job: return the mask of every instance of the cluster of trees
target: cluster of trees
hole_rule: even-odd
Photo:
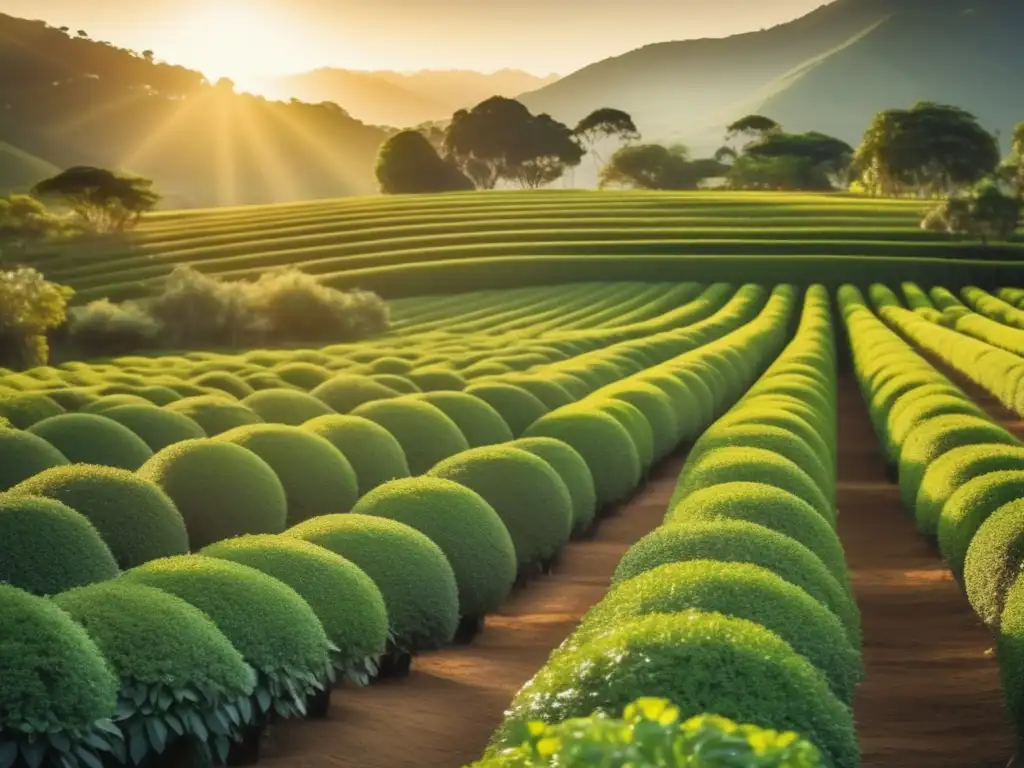
[[[492,189],[502,181],[525,188],[539,188],[560,179],[569,169],[578,166],[588,150],[595,154],[598,143],[614,138],[628,143],[639,139],[639,134],[631,117],[625,112],[609,108],[597,109],[572,129],[546,114],[534,115],[518,100],[497,96],[482,102],[471,109],[457,111],[446,127],[430,124],[419,129],[399,132],[384,142],[378,155],[376,173],[381,191],[388,194]]]

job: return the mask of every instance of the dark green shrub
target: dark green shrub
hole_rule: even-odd
[[[760,483],[779,488],[795,495],[810,504],[831,526],[835,524],[836,510],[807,473],[791,460],[772,451],[758,448],[738,447],[723,447],[699,456],[683,471],[670,502],[670,509],[695,491],[711,486],[729,482],[747,482]]]
[[[94,389],[76,388],[58,389],[48,391],[47,396],[64,410],[62,412],[73,411],[79,411],[84,407],[100,398]]]
[[[465,389],[467,385],[466,380],[456,372],[446,368],[428,366],[410,371],[406,376],[424,392],[443,391],[460,391]]]
[[[859,753],[851,712],[831,693],[823,675],[774,633],[747,620],[696,611],[654,615],[636,619],[547,665],[516,695],[492,744],[508,746],[518,725],[533,720],[552,723],[565,718],[588,716],[596,710],[614,712],[642,695],[668,698],[676,704],[684,718],[711,711],[735,720],[799,732],[815,744],[837,768],[857,768]]]
[[[271,535],[242,536],[205,547],[200,554],[235,562],[254,568],[287,584],[307,602],[317,615],[329,639],[337,650],[332,652],[333,664],[352,680],[365,684],[369,674],[376,671],[375,660],[385,651],[388,635],[387,613],[382,595],[368,575],[348,560],[322,547],[292,536]]]
[[[100,398],[82,407],[79,412],[100,415],[113,408],[120,406],[132,405],[139,406],[156,407],[152,402],[140,396],[128,394],[120,394],[116,395],[108,395]]]
[[[1007,593],[1018,580],[1024,563],[1024,503],[1020,498],[1005,504],[992,512],[979,528],[969,546],[964,566],[964,584],[966,593],[976,613],[989,627],[998,628]]]
[[[416,529],[433,541],[445,555],[454,572],[458,588],[460,616],[479,617],[496,611],[509,594],[517,573],[516,551],[508,530],[494,509],[476,492],[458,483],[428,476],[397,480],[380,486],[361,499],[354,509],[354,513],[391,519]]]
[[[313,518],[290,529],[287,534],[323,547],[351,561],[372,579],[380,591],[386,604],[392,644],[398,651],[409,652],[435,649],[451,641],[458,625],[459,609],[458,589],[454,573],[442,550],[423,534],[407,525],[383,518],[357,514],[341,514]]]
[[[723,563],[705,559],[664,565],[619,584],[585,616],[579,628],[559,649],[559,653],[573,650],[593,639],[609,632],[628,620],[653,613],[677,613],[692,609],[745,619],[765,627],[779,636],[823,673],[837,698],[851,706],[855,687],[863,677],[863,669],[858,649],[851,646],[842,624],[834,614],[803,590],[764,568],[746,563]]]
[[[330,657],[332,647],[313,609],[289,586],[255,569],[225,560],[194,554],[160,559],[125,572],[121,578],[127,582],[156,588],[181,598],[206,614],[256,672],[256,686],[252,700],[259,723],[272,713],[285,718],[305,714],[306,697],[324,688],[334,678]]]
[[[978,530],[993,512],[1004,505],[1024,496],[1024,469],[988,473],[966,481],[944,504],[938,526],[938,539],[940,552],[955,575],[962,576],[965,562],[970,545]]]
[[[20,429],[27,429],[36,423],[43,420],[65,413],[66,409],[44,394],[33,393],[20,395],[12,397],[0,396],[0,417],[4,418],[13,426]]]
[[[352,415],[368,419],[387,429],[402,446],[411,474],[416,475],[425,473],[442,460],[469,449],[469,444],[455,422],[436,406],[406,396],[401,398],[366,403],[353,411]]]
[[[707,487],[690,494],[670,510],[665,520],[666,524],[714,521],[720,519],[741,520],[758,524],[795,539],[818,557],[840,584],[846,585],[848,577],[844,551],[834,530],[809,504],[788,491],[762,483],[730,482]]]
[[[208,436],[212,437],[237,427],[263,423],[262,419],[252,410],[238,402],[217,395],[204,395],[192,397],[185,397],[166,406],[166,410],[188,417],[198,424]]]
[[[682,431],[670,399],[665,393],[653,385],[637,381],[628,380],[604,389],[601,394],[629,403],[638,409],[647,421],[652,430],[654,461],[660,460],[672,452],[681,441]]]
[[[953,414],[938,416],[921,423],[910,432],[904,442],[899,457],[899,482],[901,497],[906,508],[912,509],[922,480],[928,466],[943,454],[952,449],[967,444],[986,443],[1008,445],[1021,445],[1018,441],[1004,429],[986,418],[971,415]]]
[[[31,433],[0,426],[0,492],[5,491],[24,480],[53,467],[64,466],[69,463],[64,455],[45,440]]]
[[[308,392],[319,386],[332,377],[332,372],[324,367],[310,363],[298,362],[290,362],[274,366],[272,373],[286,383],[300,388]]]
[[[39,595],[51,595],[65,590],[116,577],[119,570],[113,555],[95,528],[85,516],[52,499],[3,493],[0,497],[0,581]]]
[[[414,395],[415,399],[430,403],[445,413],[459,428],[471,448],[488,446],[513,440],[512,432],[500,414],[484,400],[464,392],[441,391]]]
[[[208,440],[188,440],[168,447],[155,454],[138,472],[139,477],[154,482],[170,497],[185,521],[191,549],[196,550],[214,542],[248,533],[278,533],[285,529],[287,514],[287,501],[284,488],[273,469],[253,452],[231,443]]]
[[[524,433],[524,437],[547,437],[560,440],[569,445],[581,455],[589,468],[595,487],[598,504],[603,506],[618,502],[629,496],[640,483],[643,474],[637,449],[628,432],[616,419],[595,409],[573,408],[554,411],[536,422]]]
[[[573,525],[573,508],[568,489],[557,473],[546,461],[527,451],[503,445],[467,450],[438,464],[429,472],[430,476],[454,481],[476,492],[497,512],[512,538],[518,563],[521,568],[551,559],[569,540]]]
[[[726,718],[701,714],[683,721],[679,709],[666,699],[639,698],[625,708],[622,719],[614,719],[602,712],[552,725],[532,721],[521,728],[521,735],[510,735],[508,742],[516,745],[492,757],[474,764],[469,768],[545,768],[554,762],[565,768],[591,768],[599,759],[604,766],[610,760],[634,766],[664,765],[668,759],[675,759],[672,764],[694,768],[725,768],[724,755],[734,767],[757,766],[761,768],[827,768],[818,749],[795,733],[766,730],[753,725],[739,725]]]
[[[351,411],[368,402],[398,397],[400,393],[381,384],[366,376],[351,374],[339,374],[319,385],[311,391],[312,395],[325,403],[335,411],[343,414]]]
[[[46,470],[11,489],[12,494],[39,496],[56,500],[86,517],[109,548],[120,568],[127,569],[160,557],[188,553],[189,543],[184,521],[171,500],[159,487],[131,472],[115,468],[79,464]]]
[[[243,405],[251,410],[265,422],[271,424],[281,424],[297,426],[317,417],[333,414],[333,410],[320,400],[310,395],[295,390],[285,389],[263,389],[241,401]]]
[[[613,584],[618,584],[665,564],[695,560],[712,560],[724,562],[748,563],[763,567],[805,591],[836,614],[843,624],[854,647],[860,647],[860,617],[853,599],[832,576],[819,558],[794,539],[760,525],[742,521],[720,520],[713,522],[682,523],[659,528],[642,538],[627,551],[620,562],[613,577]]]
[[[167,746],[180,738],[205,746],[204,754],[225,759],[231,739],[251,712],[249,701],[255,686],[255,675],[241,655],[203,612],[173,595],[154,588],[119,579],[63,592],[52,600],[87,631],[119,678],[118,724],[134,760],[164,753]]]
[[[356,475],[359,496],[364,495],[384,482],[411,476],[402,446],[391,433],[375,422],[356,416],[331,415],[314,419],[304,424],[302,429],[324,438],[338,449],[348,460]]]
[[[511,430],[514,437],[519,437],[533,424],[548,413],[548,409],[541,400],[523,388],[511,384],[495,383],[478,383],[467,387],[465,392],[481,399],[493,407],[501,416]]]
[[[537,456],[545,461],[554,469],[568,489],[573,506],[573,531],[583,531],[589,528],[595,519],[597,508],[597,498],[594,480],[586,462],[580,454],[566,442],[552,438],[533,437],[516,440],[509,446],[524,450]]]
[[[139,389],[137,394],[152,403],[158,406],[163,406],[182,398],[177,392],[168,387],[162,386],[147,386]]]
[[[603,396],[600,391],[594,395],[566,410],[570,410],[575,408],[599,410],[609,415],[618,421],[629,434],[631,440],[636,448],[641,466],[645,472],[652,466],[655,456],[653,431],[648,421],[636,407],[625,401],[615,399],[609,396]]]
[[[89,463],[132,470],[136,470],[154,454],[141,438],[126,427],[104,416],[88,414],[62,414],[36,423],[28,431],[45,440],[58,450],[72,463]]]
[[[6,584],[0,584],[0,619],[4,634],[0,650],[0,752],[11,765],[64,766],[87,768],[101,764],[101,759],[124,751],[124,745],[112,720],[116,710],[118,683],[102,654],[83,629],[53,603]],[[19,751],[23,758],[16,762]]]
[[[223,371],[214,371],[191,378],[191,382],[197,386],[219,390],[240,400],[254,393],[253,388],[237,375]]]
[[[149,405],[145,406],[126,405],[112,408],[103,412],[103,416],[125,426],[140,438],[154,453],[166,447],[185,440],[202,439],[207,436],[204,430],[194,421],[185,415]]]

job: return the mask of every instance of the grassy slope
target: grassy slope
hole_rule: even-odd
[[[8,194],[14,192],[24,192],[38,182],[59,172],[59,168],[51,163],[22,150],[6,142],[0,141],[0,194]]]
[[[49,278],[75,286],[81,299],[139,296],[180,263],[232,278],[251,278],[275,266],[294,265],[340,287],[365,286],[393,296],[504,285],[589,280],[733,280],[741,269],[744,279],[815,280],[874,279],[877,269],[896,270],[892,278],[929,280],[924,271],[949,276],[969,263],[954,258],[980,255],[976,249],[922,232],[917,225],[924,205],[917,201],[883,201],[836,195],[741,193],[683,193],[593,192],[581,190],[352,198],[294,204],[158,213],[120,240],[78,244],[37,259]],[[988,258],[1013,259],[1024,250],[1022,245],[989,249]],[[986,282],[985,273],[952,280]]]

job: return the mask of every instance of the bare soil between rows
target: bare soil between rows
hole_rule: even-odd
[[[1011,735],[1004,716],[997,665],[990,651],[993,643],[930,542],[917,534],[899,499],[897,486],[889,480],[856,383],[844,375],[839,392],[839,528],[863,622],[867,679],[859,688],[854,707],[865,768],[1003,768],[1011,753]],[[276,768],[458,768],[478,759],[513,695],[546,660],[549,654],[572,630],[585,612],[605,594],[616,566],[629,545],[660,524],[684,457],[680,455],[662,465],[647,486],[616,515],[603,521],[594,540],[570,543],[555,572],[514,593],[501,612],[488,618],[485,632],[470,645],[418,656],[409,677],[358,689],[343,688],[335,691],[328,720],[284,723],[268,738],[260,765]]]

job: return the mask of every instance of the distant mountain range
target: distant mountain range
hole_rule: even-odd
[[[876,112],[928,100],[956,105],[976,113],[986,128],[1006,136],[1024,116],[1024,0],[837,0],[803,17],[770,29],[726,38],[659,43],[595,63],[520,98],[533,112],[546,112],[571,124],[597,107],[610,106],[629,111],[647,140],[686,142],[696,153],[708,153],[722,144],[725,125],[751,112],[767,115],[793,131],[820,130],[856,144]]]
[[[340,105],[352,116],[366,123],[404,128],[431,121],[449,119],[456,110],[470,107],[494,95],[513,97],[519,94],[541,88],[557,81],[558,75],[540,77],[518,70],[507,69],[488,74],[465,70],[425,70],[409,73],[382,70],[367,71],[332,68],[322,68],[313,71],[257,80],[252,89],[271,97],[283,99],[294,98],[313,103],[331,101]]]

